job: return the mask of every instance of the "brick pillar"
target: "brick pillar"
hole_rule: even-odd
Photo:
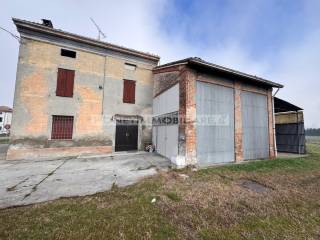
[[[187,73],[186,78],[186,164],[189,165],[193,165],[197,163],[196,158],[196,72],[194,71],[189,70]]]
[[[234,114],[235,122],[235,161],[238,162],[243,161],[243,136],[242,119],[241,100],[241,83],[237,81],[235,81],[234,88],[234,98],[235,110]]]
[[[267,100],[268,106],[268,119],[269,127],[268,125],[269,131],[269,155],[271,159],[274,159],[276,157],[274,136],[275,132],[274,125],[274,118],[273,103],[272,88],[268,90]]]
[[[179,112],[179,116],[182,121],[179,126],[179,156],[185,156],[185,160],[186,165],[192,165],[196,164],[196,111],[196,101],[195,97],[196,89],[196,72],[189,69],[185,69],[181,77],[179,84],[179,93],[180,97],[179,101],[180,107]]]

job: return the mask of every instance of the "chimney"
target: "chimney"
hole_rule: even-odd
[[[46,26],[47,27],[53,28],[53,24],[52,24],[51,20],[46,19],[42,19],[42,25]]]

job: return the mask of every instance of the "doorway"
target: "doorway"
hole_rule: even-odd
[[[117,120],[116,125],[116,132],[115,147],[115,151],[126,151],[137,150],[138,140],[138,121],[136,120]]]

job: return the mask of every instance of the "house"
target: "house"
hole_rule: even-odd
[[[272,92],[273,88],[283,88],[280,84],[204,61],[199,58],[188,58],[158,66],[159,56],[81,36],[54,28],[51,21],[44,19],[42,24],[17,19],[13,19],[21,38],[18,63],[11,136],[7,159],[17,159],[37,157],[60,157],[87,154],[109,153],[119,151],[143,150],[145,146],[153,144],[158,153],[168,158],[179,167],[190,165],[206,166],[219,163],[236,162],[253,159],[267,159],[276,157],[273,99]]]
[[[267,159],[276,157],[274,122],[273,99],[272,92],[273,88],[282,88],[282,85],[251,75],[210,63],[198,58],[188,58],[158,66],[153,69],[154,78],[153,107],[154,121],[153,132],[153,142],[158,153],[170,159],[177,166],[195,165],[204,166],[220,163],[237,162],[253,159]]]
[[[306,154],[306,144],[304,124],[304,118],[303,109],[288,102],[280,98],[274,97],[275,126],[276,134],[276,144],[278,152],[282,152],[300,154]]]
[[[17,159],[37,157],[59,157],[84,154],[110,153],[114,151],[142,150],[146,144],[151,144],[152,125],[146,123],[146,118],[152,114],[153,84],[152,71],[154,67],[158,65],[159,57],[155,55],[96,40],[53,28],[52,22],[44,19],[42,24],[16,19],[12,19],[21,37],[14,100],[14,106],[9,150],[7,154],[7,159]]]
[[[9,134],[10,132],[11,123],[12,115],[12,109],[10,107],[4,106],[0,106],[0,134]]]

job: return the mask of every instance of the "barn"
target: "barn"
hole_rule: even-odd
[[[178,167],[183,167],[189,165],[205,166],[224,163],[239,162],[254,159],[270,159],[276,157],[273,99],[272,92],[273,88],[282,88],[283,85],[248,74],[207,62],[199,58],[191,57],[155,67],[153,71],[154,84],[152,141],[158,153],[168,158]]]
[[[275,120],[276,140],[277,151],[279,152],[299,154],[306,154],[306,144],[304,124],[304,118],[303,109],[299,107],[280,98],[274,97]]]

